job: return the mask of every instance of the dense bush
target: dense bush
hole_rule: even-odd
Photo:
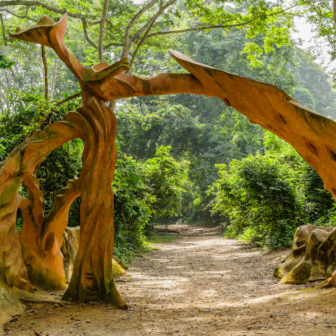
[[[145,173],[143,165],[130,157],[128,157],[124,154],[119,152],[116,167],[113,185],[114,197],[114,214],[115,236],[115,244],[114,253],[121,257],[123,256],[127,258],[130,253],[142,247],[145,230],[145,227],[151,226],[152,211],[150,206],[154,201],[154,196],[150,194],[149,189],[145,184],[143,178]]]
[[[331,196],[328,192],[322,189],[322,182],[315,171],[309,167],[291,146],[267,131],[264,140],[265,152],[263,156],[259,153],[247,157],[241,160],[233,160],[228,171],[226,165],[218,165],[220,177],[212,186],[210,190],[216,196],[211,209],[214,213],[219,212],[225,218],[226,236],[237,237],[244,241],[253,242],[268,249],[274,249],[291,245],[294,233],[298,226],[310,222],[314,223],[317,219],[324,215],[316,224],[320,225],[327,221],[331,222],[336,210],[330,212],[333,202]]]
[[[114,204],[115,210],[114,214],[115,226],[115,254],[126,256],[143,245],[143,237],[151,237],[154,233],[154,225],[160,218],[165,217],[178,216],[181,211],[184,190],[188,183],[188,162],[185,161],[179,162],[173,159],[169,152],[171,148],[162,146],[157,149],[155,157],[142,163],[119,152],[116,167],[114,181],[112,185],[115,197]]]
[[[274,248],[290,245],[296,228],[302,221],[298,215],[301,211],[301,207],[294,192],[283,176],[278,164],[274,161],[267,157],[258,154],[255,156],[250,156],[240,161],[235,161],[231,163],[229,172],[226,172],[225,167],[219,165],[220,173],[220,180],[214,184],[217,189],[217,196],[214,209],[218,210],[224,213],[229,217],[230,221],[229,231],[231,235],[235,236],[239,234],[243,234],[243,239],[255,242],[259,245]]]

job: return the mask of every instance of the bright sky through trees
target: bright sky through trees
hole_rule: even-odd
[[[297,32],[293,32],[292,35],[297,42],[300,38],[302,42],[301,47],[304,49],[312,51],[312,50],[316,44],[314,40],[314,34],[311,24],[307,23],[305,18],[295,17],[295,25]],[[322,56],[317,58],[317,61],[325,66],[330,70],[335,69],[336,67],[336,61],[330,62],[329,48],[326,42],[321,44],[322,50]]]

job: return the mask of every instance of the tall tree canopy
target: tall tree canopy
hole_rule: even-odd
[[[76,40],[77,48],[81,48],[76,37],[80,34],[84,47],[82,51],[90,55],[87,62],[101,61],[129,57],[131,66],[135,62],[136,56],[141,55],[150,50],[158,50],[165,51],[174,40],[174,36],[192,31],[208,31],[212,29],[228,30],[234,28],[244,28],[247,36],[251,38],[261,33],[265,36],[263,49],[267,52],[273,49],[274,45],[288,44],[289,30],[292,26],[291,13],[292,7],[286,7],[280,2],[275,2],[260,0],[254,2],[248,1],[211,1],[189,0],[184,1],[170,0],[166,1],[162,0],[146,1],[141,2],[105,0],[79,1],[65,0],[49,0],[47,1],[1,1],[0,6],[0,13],[2,36],[2,44],[7,45],[17,44],[8,35],[8,31],[13,31],[18,25],[27,26],[37,22],[40,17],[45,14],[55,18],[67,12],[70,18],[72,19],[68,39]],[[260,53],[261,49],[254,44],[246,42],[246,52],[253,54]]]

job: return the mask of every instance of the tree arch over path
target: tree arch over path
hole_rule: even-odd
[[[105,102],[127,97],[187,93],[217,97],[249,118],[252,123],[256,123],[269,130],[291,144],[310,165],[315,168],[325,183],[325,187],[336,198],[336,145],[335,141],[336,123],[304,107],[277,87],[235,75],[198,63],[177,51],[170,51],[171,56],[190,74],[162,74],[151,77],[140,77],[123,74],[130,68],[126,58],[114,64],[100,63],[92,68],[85,68],[63,43],[67,22],[67,13],[56,23],[45,16],[34,26],[10,34],[14,38],[51,47],[74,74],[81,87],[83,104],[77,111],[68,113],[62,122],[53,123],[42,132],[38,132],[12,151],[7,159],[0,164],[0,250],[2,254],[0,265],[0,277],[8,286],[31,291],[30,283],[45,289],[65,289],[65,280],[60,249],[62,233],[67,225],[69,209],[73,201],[81,194],[82,198],[80,213],[81,239],[72,278],[63,298],[75,301],[103,301],[121,308],[127,307],[115,288],[112,273],[112,260],[114,239],[113,216],[113,196],[111,188],[116,160],[116,119],[112,110],[106,106]],[[54,207],[47,217],[43,215],[43,197],[34,174],[35,168],[49,152],[75,138],[80,138],[84,141],[83,166],[80,178],[69,181],[67,186],[55,197]],[[23,229],[20,237],[15,227],[16,213],[19,206],[23,215]],[[22,183],[30,190],[28,199],[19,196],[18,189]]]

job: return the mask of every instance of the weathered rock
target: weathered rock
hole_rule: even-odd
[[[129,269],[128,268],[128,266],[118,257],[114,255],[113,256],[113,260],[114,260],[125,270]]]
[[[73,267],[76,255],[78,250],[80,239],[80,227],[70,228],[72,227],[67,227],[64,232],[62,238],[62,244],[61,251],[63,255],[63,262],[65,275],[65,279],[66,283],[69,283],[73,272]]]
[[[73,268],[77,252],[79,247],[80,241],[80,227],[67,227],[64,232],[62,238],[62,244],[61,251],[63,255],[63,261],[65,276],[66,283],[69,283],[73,272]],[[116,277],[125,275],[127,267],[117,256],[113,256],[112,261],[112,266],[113,276]]]
[[[21,314],[24,310],[23,306],[19,299],[12,293],[10,289],[2,278],[0,278],[0,332],[3,331],[3,324],[11,320],[13,315]]]
[[[320,280],[331,277],[336,268],[336,228],[330,227],[318,227],[309,224],[298,227],[295,233],[291,252],[282,263],[277,266],[274,271],[274,275],[279,279],[281,284],[294,284],[307,283],[310,281]]]
[[[126,272],[125,269],[122,268],[120,264],[116,261],[114,255],[112,261],[113,275],[114,277],[123,276],[124,276]]]

